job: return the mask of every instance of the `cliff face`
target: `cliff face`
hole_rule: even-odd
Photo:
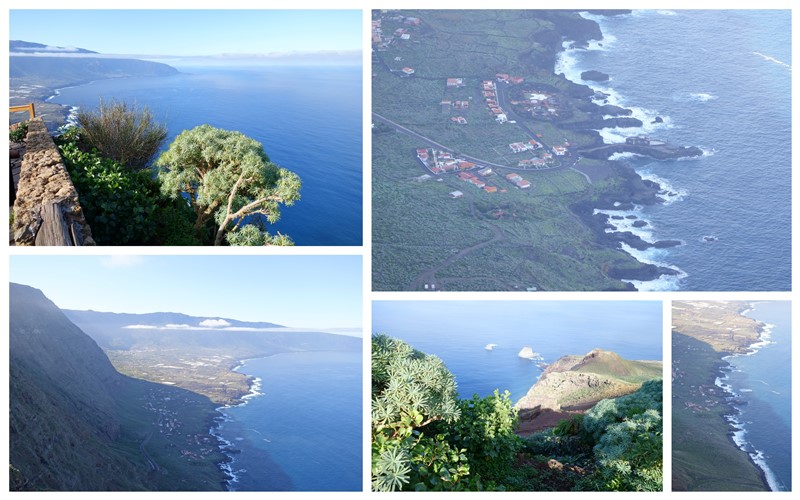
[[[602,399],[619,397],[633,392],[639,388],[644,381],[662,376],[662,363],[658,361],[635,361],[625,360],[613,352],[596,349],[583,356],[569,355],[561,358],[547,367],[538,381],[516,405],[519,409],[560,410],[589,408]]]
[[[38,290],[22,285],[10,284],[10,413],[9,442],[11,471],[11,489],[40,490],[133,489],[129,481],[138,474],[134,465],[110,452],[108,446],[121,435],[120,420],[113,395],[126,381],[113,367],[99,347],[73,324]]]

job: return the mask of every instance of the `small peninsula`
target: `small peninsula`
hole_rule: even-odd
[[[614,352],[600,349],[595,349],[584,355],[567,355],[548,365],[538,380],[514,406],[520,410],[520,434],[525,435],[554,426],[560,421],[584,412],[602,399],[617,398],[635,392],[647,380],[662,378],[662,361],[632,361],[624,359]]]

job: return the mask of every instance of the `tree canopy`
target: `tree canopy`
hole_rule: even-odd
[[[280,219],[280,205],[291,206],[300,198],[301,180],[296,174],[271,162],[265,152],[261,143],[239,132],[223,130],[206,124],[182,132],[156,161],[162,192],[173,198],[187,196],[196,216],[194,227],[199,234],[212,219],[215,224],[214,245],[220,245],[226,237],[228,244],[291,244],[291,240],[284,235],[271,236],[256,225],[237,235],[245,227],[259,222],[252,217],[261,214],[271,225]]]

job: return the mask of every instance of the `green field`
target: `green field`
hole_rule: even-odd
[[[585,133],[559,129],[557,121],[519,117],[519,123],[498,123],[483,99],[481,83],[503,73],[524,78],[524,85],[545,86],[558,96],[558,107],[564,121],[584,120],[585,91],[540,64],[553,56],[558,35],[550,18],[527,11],[392,11],[372,14],[374,20],[380,19],[383,41],[402,31],[410,38],[403,40],[396,36],[391,44],[374,44],[372,73],[374,125],[372,141],[373,233],[373,289],[378,290],[561,290],[626,290],[627,284],[609,276],[609,269],[635,269],[641,265],[626,253],[598,244],[596,236],[570,209],[578,201],[593,200],[616,192],[625,200],[625,186],[610,163],[558,156],[548,169],[517,170],[517,161],[534,156],[530,152],[513,154],[508,144],[536,138],[547,146],[563,144],[584,145],[595,139]],[[454,174],[443,174],[421,182],[414,179],[427,172],[415,156],[415,149],[432,147],[431,140],[459,155],[466,155],[493,165],[494,175],[482,179],[499,190],[490,194],[458,179]],[[504,178],[514,171],[532,184],[522,191]],[[442,109],[442,100],[469,101],[468,109]],[[447,87],[447,78],[462,78],[463,87]],[[403,15],[421,18],[421,24],[408,24]],[[452,123],[451,117],[464,116],[466,124]],[[458,190],[465,196],[453,200],[448,193]],[[413,68],[413,75],[404,77],[403,68]],[[577,14],[561,13],[550,15],[568,18]]]
[[[712,347],[691,337],[673,332],[673,393],[672,488],[677,491],[763,491],[768,490],[759,470],[749,459],[747,454],[736,447],[729,436],[731,428],[723,416],[733,410],[725,401],[723,391],[714,384],[720,366],[727,364],[721,358],[722,354],[714,351]]]

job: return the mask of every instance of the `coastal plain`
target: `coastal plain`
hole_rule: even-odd
[[[623,243],[637,249],[671,246],[681,242],[647,242],[630,232],[606,232],[608,217],[597,209],[624,209],[659,203],[660,185],[642,179],[627,165],[583,154],[604,147],[596,128],[641,126],[625,108],[601,104],[603,96],[552,71],[564,38],[578,45],[603,38],[597,24],[570,11],[497,11],[373,11],[373,290],[633,290],[632,281],[648,281],[676,270],[640,262],[620,249]],[[431,156],[450,157],[457,168],[437,170],[426,159]],[[697,149],[680,154],[697,155]]]
[[[672,488],[676,491],[769,491],[764,475],[744,451],[732,440],[734,429],[725,417],[734,414],[729,395],[716,382],[730,366],[723,358],[728,355],[748,353],[748,347],[758,340],[760,332],[759,323],[741,314],[751,307],[746,302],[674,301],[672,345],[673,353],[672,382],[672,417],[673,421],[672,464]]]

